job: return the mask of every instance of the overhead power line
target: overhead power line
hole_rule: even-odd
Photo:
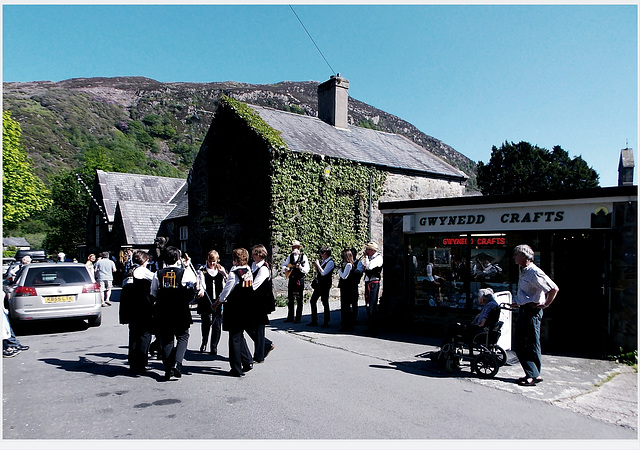
[[[291,5],[289,5],[290,8],[300,23],[312,42],[326,63],[334,75],[336,75],[336,73],[331,66],[314,40],[301,20]]]

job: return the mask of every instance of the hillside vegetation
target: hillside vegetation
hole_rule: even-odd
[[[113,78],[83,78],[52,82],[3,83],[3,109],[11,111],[12,117],[21,125],[23,142],[34,166],[36,175],[47,184],[61,170],[85,167],[87,161],[100,161],[100,167],[106,170],[177,177],[185,177],[208,129],[219,98],[223,95],[248,103],[317,117],[317,82],[285,82],[267,85],[254,85],[232,82],[208,83],[163,83],[140,77],[117,77]],[[349,121],[355,125],[403,135],[462,170],[470,177],[468,187],[475,188],[476,164],[446,144],[420,131],[409,123],[350,97],[349,102]]]

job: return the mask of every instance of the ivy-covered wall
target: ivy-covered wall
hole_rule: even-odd
[[[334,256],[340,262],[340,250],[354,246],[360,251],[368,239],[369,219],[369,186],[372,185],[372,202],[376,203],[381,194],[386,176],[385,172],[352,161],[323,157],[310,153],[302,153],[289,150],[277,131],[268,126],[249,106],[224,96],[192,169],[189,182],[190,234],[190,248],[197,261],[203,261],[209,249],[216,249],[221,255],[223,263],[230,265],[231,251],[237,246],[249,247],[260,242],[270,250],[275,273],[290,250],[290,244],[293,239],[301,241],[310,260],[317,258],[320,246],[329,245],[334,251]]]

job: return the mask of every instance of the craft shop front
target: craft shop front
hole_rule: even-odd
[[[554,193],[514,196],[486,196],[379,203],[384,217],[384,301],[392,313],[414,321],[418,317],[438,335],[446,326],[445,322],[472,316],[479,307],[476,302],[478,289],[487,287],[516,296],[519,269],[513,260],[513,248],[520,244],[529,244],[535,252],[535,262],[558,284],[560,291],[553,306],[544,311],[541,337],[544,350],[594,357],[606,357],[623,347],[629,351],[637,348],[637,185],[576,191],[572,193]]]

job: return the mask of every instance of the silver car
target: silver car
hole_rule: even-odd
[[[100,291],[100,287],[84,264],[76,263],[64,263],[32,263],[24,266],[16,276],[14,283],[8,288],[9,304],[9,315],[14,321],[21,322],[48,319],[68,319],[72,318],[87,319],[90,326],[100,326],[102,317]]]

